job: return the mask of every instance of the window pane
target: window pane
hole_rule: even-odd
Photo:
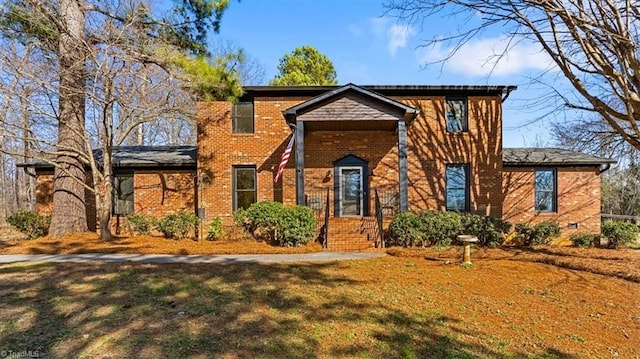
[[[233,111],[233,133],[254,133],[254,125],[253,102],[241,102],[243,103],[234,104]]]
[[[246,209],[252,204],[256,202],[256,195],[254,191],[237,191],[236,194],[237,202],[236,206],[237,206],[236,210],[239,209]]]
[[[447,184],[448,188],[454,189],[460,189],[465,187],[466,180],[465,171],[464,167],[460,166],[451,166],[447,168]]]
[[[452,211],[467,212],[467,193],[468,181],[467,174],[468,172],[465,165],[448,165],[446,168],[446,206],[447,210]]]
[[[555,211],[555,174],[554,170],[536,170],[535,175],[535,210],[540,211]]]
[[[134,183],[132,174],[121,174],[114,177],[113,202],[113,213],[117,215],[125,215],[132,214],[134,210]]]
[[[236,171],[236,190],[251,190],[255,189],[255,169],[251,168],[237,168]]]
[[[540,170],[535,172],[535,187],[537,191],[541,190],[552,191],[553,189],[553,171],[549,170]]]
[[[466,99],[447,99],[446,103],[447,113],[447,132],[461,132],[467,130],[467,122],[466,103]]]
[[[462,212],[466,211],[466,204],[465,191],[462,189],[458,189],[454,190],[447,190],[447,210],[451,211],[455,211]]]
[[[256,171],[255,167],[234,167],[233,169],[235,186],[233,194],[234,194],[234,210],[243,209],[248,208],[251,204],[255,203],[257,198],[256,191]]]
[[[552,192],[545,192],[537,191],[535,194],[535,209],[539,211],[551,211],[553,210],[552,203],[553,203]]]

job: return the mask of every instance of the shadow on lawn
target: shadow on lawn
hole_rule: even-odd
[[[362,281],[341,275],[339,263],[273,265],[251,264],[223,265],[39,264],[0,266],[0,324],[0,349],[13,351],[38,350],[41,355],[55,358],[78,357],[249,357],[270,358],[365,357],[472,358],[480,357],[529,356],[525,353],[505,352],[497,343],[487,344],[474,339],[481,334],[468,329],[464,323],[437,313],[407,312],[384,303],[379,296],[392,295],[375,283]],[[573,357],[550,347],[542,357],[571,358]]]

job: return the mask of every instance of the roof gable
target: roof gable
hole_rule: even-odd
[[[294,122],[296,118],[306,120],[313,120],[321,116],[325,120],[338,120],[346,118],[337,118],[330,114],[343,114],[344,110],[348,110],[351,115],[356,114],[370,115],[367,120],[378,119],[383,120],[412,119],[419,111],[414,108],[402,103],[374,92],[350,83],[344,86],[326,92],[309,100],[285,110],[283,113],[288,122]],[[308,115],[306,119],[300,117],[315,111],[319,112],[317,116]],[[354,120],[361,119],[356,117],[347,118],[345,119]]]

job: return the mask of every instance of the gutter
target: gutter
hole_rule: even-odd
[[[610,169],[611,165],[610,163],[605,163],[607,164],[601,164],[599,168],[599,174],[601,174],[605,172]]]

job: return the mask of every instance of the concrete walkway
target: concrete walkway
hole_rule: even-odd
[[[355,260],[382,257],[386,253],[370,252],[318,252],[320,253],[298,254],[255,254],[233,255],[168,255],[158,254],[154,255],[134,254],[103,254],[99,253],[91,254],[71,254],[49,255],[0,255],[0,263],[29,262],[99,262],[122,263],[130,262],[135,263],[249,263],[272,263],[295,262],[317,262],[347,260]]]

